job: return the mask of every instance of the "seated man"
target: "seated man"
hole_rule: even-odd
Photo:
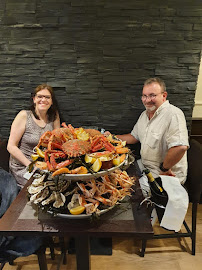
[[[160,175],[164,175],[175,176],[179,179],[180,183],[185,183],[187,172],[187,157],[186,152],[189,146],[188,139],[188,135],[185,118],[183,112],[178,108],[170,104],[168,100],[166,100],[167,94],[165,84],[160,78],[151,78],[146,80],[144,84],[141,99],[146,109],[140,116],[131,133],[122,135],[117,135],[117,137],[129,144],[133,144],[139,142],[141,143],[141,149],[140,151],[142,164],[151,171],[154,177],[158,177]]]

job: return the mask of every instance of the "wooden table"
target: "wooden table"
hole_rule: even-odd
[[[92,221],[91,219],[76,220],[54,217],[48,214],[37,213],[33,208],[27,198],[27,186],[31,184],[32,179],[30,179],[0,221],[0,234],[5,235],[11,235],[15,236],[19,235],[48,237],[46,236],[57,236],[61,237],[68,236],[75,237],[76,241],[76,248],[77,270],[86,270],[90,269],[89,237],[93,236],[100,237],[127,236],[141,239],[143,241],[142,250],[140,255],[144,256],[144,242],[153,237],[153,231],[150,220],[150,212],[144,203],[138,210],[139,203],[142,199],[142,193],[139,187],[139,181],[135,186],[135,194],[130,199],[123,202],[120,206],[116,206],[115,208],[104,214],[97,220]],[[132,175],[137,172],[136,164],[129,168],[128,174]],[[40,270],[45,270],[45,255],[40,266]]]

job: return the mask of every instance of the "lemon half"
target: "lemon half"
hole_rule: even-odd
[[[84,212],[85,208],[84,206],[78,206],[69,210],[72,215],[78,215]]]

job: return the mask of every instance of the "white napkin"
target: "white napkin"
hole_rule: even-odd
[[[187,192],[184,188],[180,183],[179,179],[175,177],[163,175],[160,175],[162,181],[162,185],[163,187],[166,191],[168,195],[168,202],[162,219],[160,225],[162,227],[169,230],[174,230],[176,233],[180,230],[187,212],[189,201]],[[151,195],[147,177],[146,175],[143,175],[139,180],[143,195],[145,198],[150,196]]]
[[[168,201],[163,217],[161,221],[160,226],[165,228],[169,230],[174,230],[176,233],[180,230],[186,215],[188,207],[189,201],[188,195],[186,190],[184,188],[180,183],[179,179],[175,177],[164,175],[160,175],[162,181],[162,185],[163,187],[166,191],[168,195]]]
[[[171,176],[164,175],[160,175],[162,181],[162,185],[163,187],[166,191],[168,195],[168,202],[162,219],[160,225],[162,227],[169,230],[174,230],[176,233],[180,230],[186,215],[189,203],[189,200],[187,192],[181,184],[178,178]],[[139,181],[142,191],[144,197],[148,197],[151,195],[147,177],[144,173],[143,175],[139,180]],[[140,169],[142,171],[145,169],[141,161],[141,159],[140,158],[137,162]]]

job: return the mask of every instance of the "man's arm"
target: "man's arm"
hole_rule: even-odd
[[[126,141],[127,144],[134,144],[139,142],[136,138],[129,133],[130,134],[116,135],[117,139],[118,138],[122,140],[122,141]]]
[[[172,167],[181,160],[181,159],[184,155],[188,148],[187,146],[174,146],[176,147],[172,147],[168,150],[167,154],[164,159],[163,163],[163,167],[169,169],[167,172],[160,171],[161,176],[162,175],[166,175],[175,176],[175,175],[172,171]]]

